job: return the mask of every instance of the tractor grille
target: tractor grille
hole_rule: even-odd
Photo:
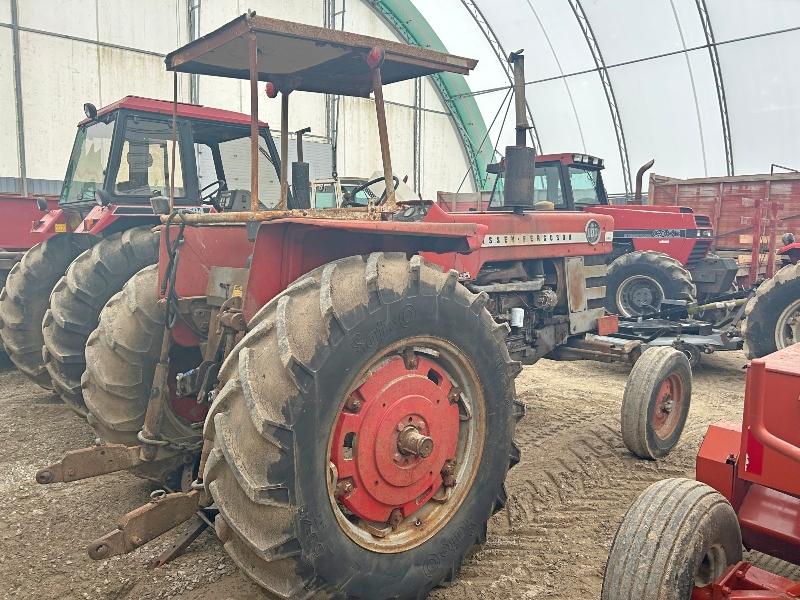
[[[605,292],[607,267],[593,269],[595,272],[592,277],[587,277],[585,282],[588,297],[587,304],[587,309],[593,309],[605,307]],[[598,267],[601,265],[605,266],[608,257],[605,255],[592,255],[584,257],[584,265],[587,267]]]
[[[697,240],[687,260],[687,266],[691,267],[701,260],[706,257],[712,243],[712,240],[708,239],[704,239],[700,240]]]
[[[697,227],[711,227],[711,221],[709,217],[705,215],[695,215],[695,221]]]

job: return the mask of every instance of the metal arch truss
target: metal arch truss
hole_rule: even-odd
[[[695,0],[703,29],[708,49],[715,82],[721,119],[727,171],[727,176],[735,175],[729,117],[720,61],[710,18],[705,0]]]
[[[513,73],[508,62],[508,56],[488,21],[474,0],[460,0],[473,19],[483,34],[497,58],[510,84],[513,84]],[[532,144],[538,154],[542,154],[541,144],[530,107],[526,101],[526,109],[531,127],[529,133]]]
[[[478,190],[484,189],[487,178],[480,165],[478,156],[481,148],[476,148],[470,135],[460,118],[455,104],[456,100],[452,97],[444,83],[441,74],[429,75],[441,99],[450,114],[459,134],[473,174],[474,180]],[[369,6],[376,10],[379,14],[407,44],[419,45],[418,41],[408,28],[405,23],[401,20],[379,0],[365,0]]]
[[[569,0],[570,5],[588,45],[601,81],[610,111],[618,146],[626,196],[629,200],[631,196],[632,181],[627,147],[619,109],[615,97],[609,74],[591,26],[580,0]]]

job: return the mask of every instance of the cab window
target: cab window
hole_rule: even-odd
[[[577,206],[600,205],[602,200],[598,192],[600,175],[599,170],[593,169],[586,169],[570,166],[568,170],[569,174],[574,203]]]
[[[121,157],[114,190],[116,195],[149,196],[155,194],[167,196],[169,192],[173,137],[170,124],[166,122],[149,120],[136,117],[126,119]],[[186,193],[184,186],[181,161],[179,156],[175,163],[175,197],[185,197]]]
[[[564,206],[564,197],[561,184],[560,162],[554,164],[536,165],[535,169],[534,186],[534,202],[549,201],[553,203],[556,208]]]

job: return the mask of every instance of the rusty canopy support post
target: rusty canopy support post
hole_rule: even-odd
[[[762,222],[764,215],[764,206],[765,202],[761,199],[757,199],[754,206],[755,210],[752,232],[751,261],[749,271],[748,280],[748,286],[753,286],[758,279],[760,262],[761,237],[762,229]]]
[[[250,97],[251,111],[250,127],[251,143],[251,211],[256,212],[259,207],[259,191],[258,187],[259,179],[258,106],[258,61],[257,54],[258,52],[256,34],[251,31],[248,37],[249,63]]]
[[[778,202],[771,200],[768,207],[769,228],[768,249],[767,263],[765,277],[768,279],[774,276],[775,270],[777,243],[777,234],[778,216],[781,206]]]
[[[178,91],[178,74],[176,70],[173,79],[173,94],[172,117],[172,122],[171,126],[172,130],[171,152],[172,154],[171,158],[169,190],[169,209],[171,213],[174,209],[175,189],[176,148],[177,144],[177,113]]]
[[[396,207],[396,201],[394,187],[394,183],[387,128],[385,106],[382,87],[382,78],[380,68],[380,62],[382,62],[382,51],[381,58],[377,65],[372,67],[372,84],[375,100],[377,121],[381,153],[386,189],[386,208],[392,213]]]
[[[281,162],[280,185],[280,198],[278,210],[287,210],[288,204],[288,146],[289,140],[288,123],[289,101],[289,91],[286,90],[281,92],[281,145],[280,154]]]

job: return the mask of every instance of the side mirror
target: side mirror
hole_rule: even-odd
[[[96,120],[97,116],[97,108],[91,103],[86,102],[83,106],[86,117],[92,121]]]
[[[37,209],[41,212],[47,212],[49,211],[47,200],[41,197],[37,197],[36,200],[36,205]]]

